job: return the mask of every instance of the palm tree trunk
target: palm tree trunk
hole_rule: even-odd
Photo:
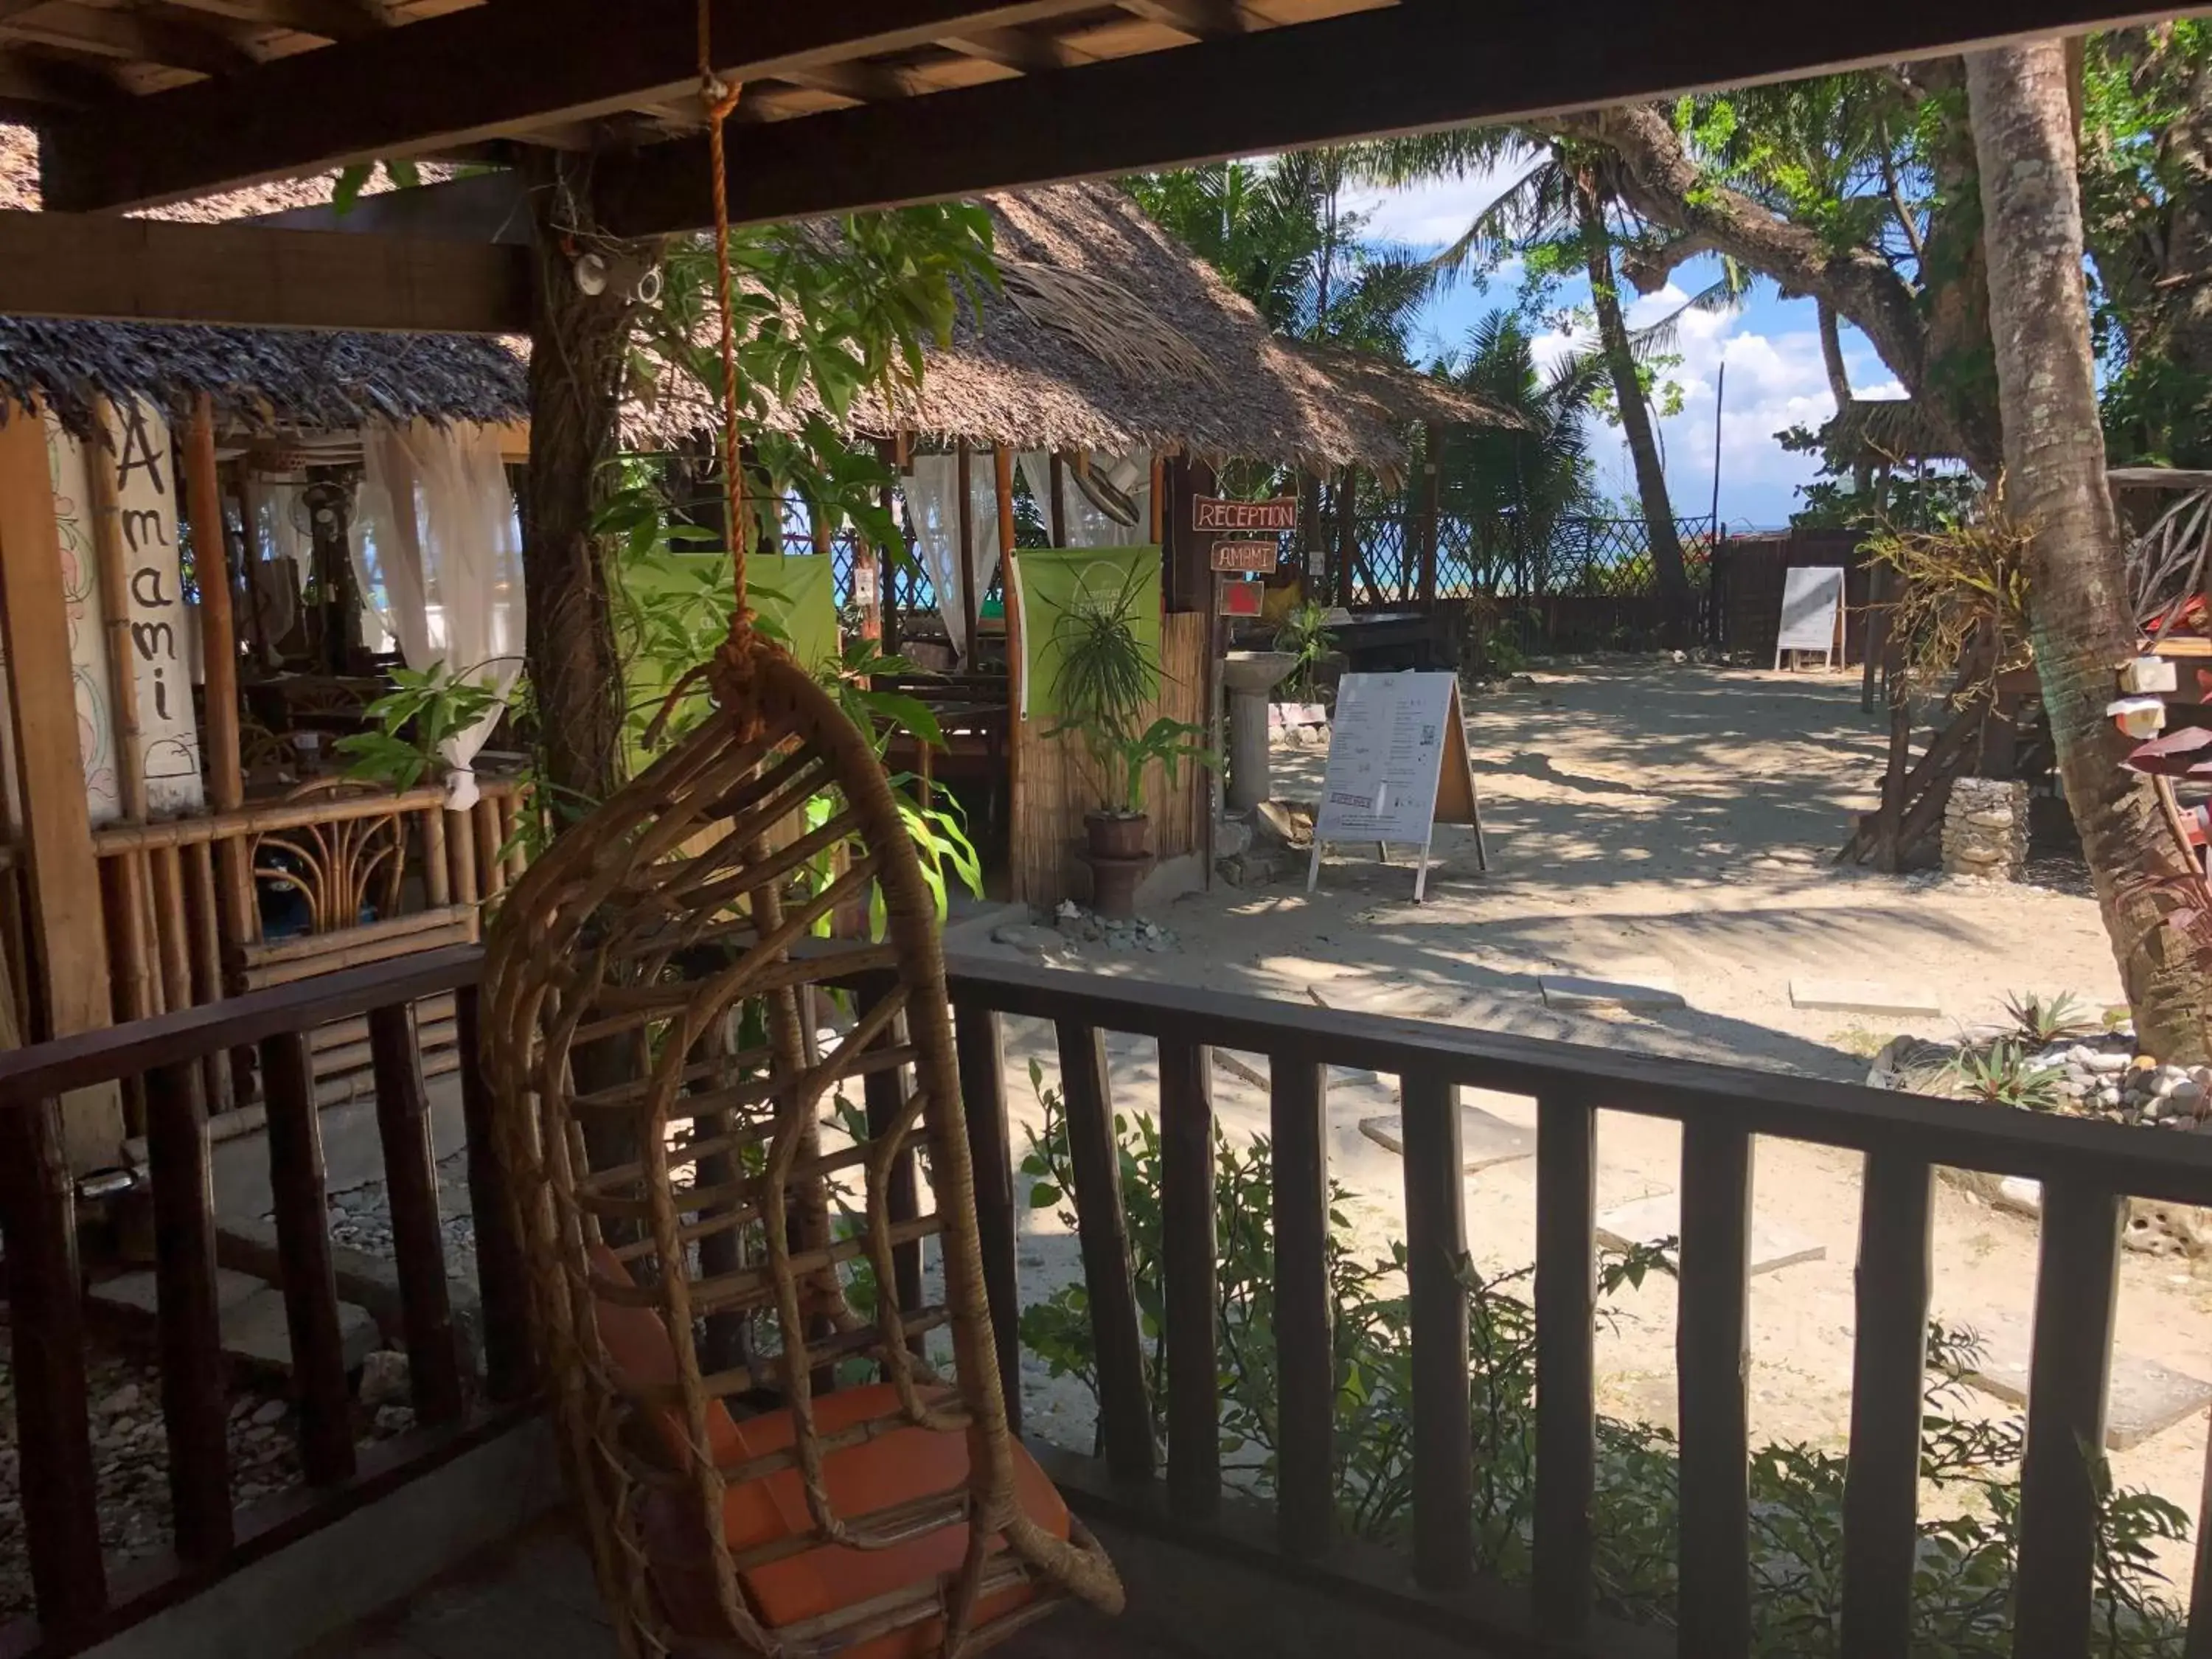
[[[1600,199],[1586,179],[1577,179],[1574,186],[1601,350],[1613,385],[1622,428],[1633,463],[1648,539],[1661,590],[1665,644],[1680,648],[1690,633],[1692,605],[1684,556],[1649,410],[1618,294],[1611,239]]]
[[[2130,655],[2136,635],[2128,605],[2119,527],[2107,486],[2083,272],[2083,236],[2064,46],[2051,40],[1970,56],[1967,76],[1988,249],[1988,285],[2004,439],[2008,512],[2036,531],[2027,553],[2035,654],[2065,789],[2143,1048],[2168,1062],[2196,1063],[2207,1058],[2207,977],[2141,883],[2179,872],[2179,857],[2163,829],[2150,784],[2120,765],[2130,744],[2102,712],[2114,691],[2113,666]]]

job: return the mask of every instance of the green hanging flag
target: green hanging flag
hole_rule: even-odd
[[[810,554],[754,556],[748,565],[748,583],[756,616],[770,623],[769,634],[780,639],[799,665],[813,673],[841,661],[831,555]]]
[[[1082,605],[1115,610],[1127,617],[1133,635],[1151,671],[1148,696],[1157,696],[1162,645],[1161,551],[1158,545],[1060,550],[1017,550],[1010,567],[1020,610],[1023,659],[1020,718],[1052,725],[1063,711],[1056,691],[1060,667],[1060,638],[1062,618]]]

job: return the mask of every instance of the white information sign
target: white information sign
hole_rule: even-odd
[[[1420,846],[1413,896],[1423,900],[1435,823],[1464,823],[1474,827],[1480,867],[1487,868],[1455,675],[1446,672],[1346,674],[1339,686],[1322,794],[1316,817],[1308,891],[1316,885],[1323,848],[1332,841],[1373,841],[1386,861],[1390,843]]]
[[[1838,567],[1789,568],[1785,573],[1775,662],[1779,668],[1784,651],[1820,652],[1824,667],[1832,664],[1836,649],[1844,591],[1844,571]]]

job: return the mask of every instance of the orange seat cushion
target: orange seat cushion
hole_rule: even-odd
[[[967,1527],[953,1523],[878,1551],[823,1544],[743,1572],[742,1582],[757,1617],[770,1629],[784,1628],[959,1570],[967,1552]],[[969,1474],[968,1437],[908,1425],[824,1455],[823,1486],[834,1511],[847,1520],[961,1487]],[[811,1530],[800,1472],[788,1468],[727,1488],[723,1508],[723,1540],[735,1556]],[[673,1347],[657,1313],[599,1299],[595,1306],[601,1342],[628,1385],[638,1388],[672,1385],[678,1380]],[[709,1450],[724,1468],[791,1448],[796,1437],[795,1419],[788,1410],[738,1420],[715,1401],[707,1413]],[[824,1438],[860,1422],[896,1413],[896,1390],[879,1383],[818,1396],[813,1403],[816,1430]],[[1027,1451],[1013,1443],[1017,1498],[1023,1513],[1058,1538],[1069,1537],[1071,1520],[1063,1499]],[[655,1559],[656,1578],[679,1628],[696,1625],[701,1593],[712,1607],[711,1578],[699,1577],[705,1563]],[[934,1649],[934,1620],[846,1650],[846,1659],[908,1659]],[[978,1607],[978,1622],[1018,1607],[1034,1593],[1023,1584],[987,1599]],[[685,1438],[680,1407],[661,1413],[661,1429],[671,1459],[681,1460]],[[674,1536],[683,1523],[667,1516],[653,1531],[655,1553],[693,1553]],[[602,1247],[593,1251],[593,1267],[609,1280],[628,1281],[620,1261]]]

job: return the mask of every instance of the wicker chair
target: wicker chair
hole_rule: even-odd
[[[889,785],[868,742],[805,673],[741,628],[714,666],[720,711],[595,814],[560,837],[508,895],[489,936],[487,1044],[534,1279],[533,1303],[569,1466],[625,1656],[722,1653],[901,1659],[978,1652],[1071,1595],[1112,1611],[1122,1598],[1115,1571],[1008,1431],[991,1336],[933,905]],[[876,884],[888,914],[884,939],[831,946],[811,937],[815,923]],[[894,1253],[933,1237],[942,1262],[942,1304],[899,1307]],[[888,1073],[901,1079],[896,1112],[830,1119],[840,1086]],[[817,1043],[815,1015],[835,981],[866,985],[855,1022],[835,1043]],[[906,1170],[919,1155],[935,1211],[908,1216]],[[827,1380],[860,1368],[880,1380],[830,1392]],[[935,1333],[951,1354],[949,1375],[923,1357]],[[819,828],[792,828],[808,802],[828,802]]]

